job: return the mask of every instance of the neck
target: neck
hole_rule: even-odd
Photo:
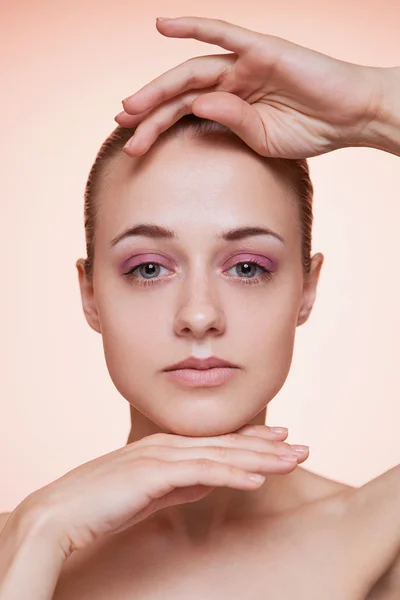
[[[205,497],[197,501],[166,507],[153,514],[152,519],[162,523],[164,530],[168,530],[174,538],[191,541],[207,540],[227,526],[236,523],[250,522],[256,518],[267,517],[278,513],[293,504],[295,493],[294,484],[299,475],[298,468],[293,472],[284,476],[271,474],[267,476],[263,485],[256,490],[240,490],[223,487],[216,487]],[[131,406],[131,428],[128,439],[127,444],[133,443],[147,436],[165,431]],[[265,424],[266,416],[266,409],[247,424]]]

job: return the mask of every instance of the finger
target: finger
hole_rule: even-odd
[[[194,459],[192,460],[175,461],[162,463],[162,471],[163,481],[160,485],[160,472],[156,469],[151,473],[154,477],[154,482],[152,483],[153,491],[149,491],[147,494],[153,498],[158,498],[163,496],[174,489],[179,488],[200,485],[216,487],[230,487],[236,489],[250,489],[259,487],[266,479],[259,474],[252,474],[237,467],[220,463],[206,459]],[[258,475],[260,481],[255,481],[250,478],[255,475]]]
[[[147,117],[151,113],[151,109],[132,115],[129,114],[124,111],[122,111],[115,116],[114,119],[119,125],[125,128],[130,128],[134,127]]]
[[[250,472],[255,472],[263,474],[274,473],[278,473],[289,470],[298,464],[298,458],[305,459],[304,457],[299,457],[293,452],[284,451],[280,454],[261,452],[246,449],[230,448],[222,446],[213,446],[197,447],[179,448],[175,446],[152,446],[142,450],[141,456],[153,458],[168,462],[175,461],[201,459],[205,459],[231,465]],[[281,456],[290,456],[292,460],[283,460]]]
[[[157,457],[163,461],[164,449],[168,447],[179,447],[178,451],[182,451],[183,446],[185,452],[189,449],[193,449],[201,455],[202,451],[208,448],[212,448],[211,453],[215,453],[209,457],[215,459],[215,456],[227,456],[231,449],[237,452],[251,452],[260,455],[276,456],[281,459],[284,456],[289,456],[297,458],[298,463],[303,462],[309,458],[309,447],[302,445],[293,445],[282,442],[264,440],[261,438],[255,438],[250,444],[245,439],[231,440],[230,436],[219,436],[215,438],[193,438],[201,440],[200,444],[194,444],[188,445],[179,443],[174,446],[152,446]],[[201,441],[205,439],[205,444]],[[220,441],[225,438],[222,443]]]
[[[132,114],[145,111],[166,101],[191,89],[197,89],[210,87],[218,83],[219,77],[229,66],[235,62],[237,57],[232,55],[212,55],[192,58],[179,65],[172,68],[148,83],[137,92],[122,101],[125,112]]]
[[[287,438],[288,434],[288,429],[285,427],[272,427],[265,425],[246,425],[235,432],[243,435],[247,435],[251,436],[253,435],[261,437],[266,437],[270,439],[278,439],[282,440]]]
[[[259,33],[233,24],[223,20],[203,17],[191,16],[184,16],[155,22],[159,32],[166,37],[192,38],[197,40],[216,45],[239,54],[245,52],[249,47],[260,35]]]
[[[125,145],[124,150],[128,155],[135,156],[141,155],[148,151],[161,133],[165,131],[186,114],[192,113],[198,116],[216,121],[228,127],[250,147],[262,156],[269,156],[265,130],[262,120],[257,111],[249,104],[234,94],[223,92],[210,92],[202,90],[201,92],[190,91],[164,103],[149,113],[147,117],[139,123],[133,137]]]
[[[159,107],[156,107],[137,127],[133,137],[128,141],[124,147],[124,151],[131,156],[143,155],[154,143],[160,134],[165,131],[180,119],[184,115],[192,113],[192,105],[194,100],[198,97],[201,92],[187,92],[179,97],[164,103]]]
[[[226,92],[210,92],[201,95],[193,101],[192,108],[193,113],[200,117],[216,121],[229,128],[251,148],[263,156],[271,156],[268,147],[267,133],[263,121],[254,106],[243,100],[236,95]]]
[[[208,437],[196,437],[167,434],[154,435],[142,439],[139,443],[140,450],[136,450],[141,454],[142,448],[151,447],[158,447],[162,449],[168,446],[173,446],[181,448],[196,447],[205,447],[209,446],[242,449],[246,449],[260,452],[278,454],[292,454],[294,453],[290,444],[279,440],[265,438],[235,433],[228,433],[230,434]]]

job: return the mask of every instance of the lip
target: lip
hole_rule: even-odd
[[[166,368],[165,371],[174,371],[186,369],[203,370],[218,368],[238,368],[238,366],[228,361],[215,357],[209,357],[205,359],[201,359],[196,357],[191,356],[182,361],[174,364]]]
[[[233,377],[239,372],[239,368],[229,367],[213,367],[215,368],[203,369],[179,369],[166,371],[166,374],[169,380],[183,385],[187,387],[214,387],[219,386],[225,383]]]
[[[174,382],[189,387],[214,387],[222,385],[236,375],[239,371],[239,367],[231,362],[215,357],[211,357],[200,359],[196,357],[190,357],[165,369],[168,379]]]

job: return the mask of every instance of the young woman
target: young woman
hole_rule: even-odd
[[[90,174],[85,195],[87,258],[77,261],[83,308],[89,325],[101,334],[110,377],[131,406],[132,426],[127,446],[80,466],[28,496],[10,515],[5,515],[0,542],[0,600],[63,600],[217,598],[251,599],[388,600],[400,597],[400,473],[399,466],[357,489],[320,477],[299,466],[308,456],[307,447],[286,444],[287,431],[265,426],[266,407],[282,386],[289,372],[296,328],[307,320],[315,299],[323,255],[311,256],[312,190],[305,158],[346,146],[372,146],[400,155],[400,69],[375,69],[341,62],[283,40],[215,20],[186,17],[158,23],[162,34],[217,43],[233,53],[198,57],[160,76],[124,102],[124,110],[116,119],[120,125],[102,146]]]

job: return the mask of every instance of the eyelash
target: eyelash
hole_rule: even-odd
[[[242,264],[255,265],[264,271],[258,276],[253,278],[241,277],[236,277],[233,279],[237,279],[245,285],[257,285],[269,280],[273,277],[274,273],[266,268],[255,260],[250,261],[240,261],[231,266],[229,270],[237,266]],[[159,263],[151,261],[147,261],[139,264],[126,273],[122,274],[130,281],[134,281],[136,286],[136,284],[146,286],[156,284],[162,281],[165,276],[151,279],[139,279],[134,276],[134,272],[142,267],[142,266],[150,264],[163,267],[164,266]]]

